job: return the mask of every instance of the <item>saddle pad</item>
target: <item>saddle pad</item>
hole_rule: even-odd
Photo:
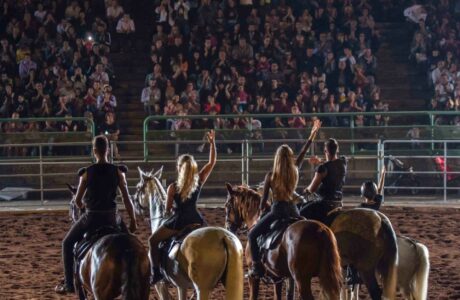
[[[266,234],[260,236],[257,241],[258,245],[261,250],[271,250],[275,248],[278,244],[286,229],[290,225],[294,223],[300,219],[294,218],[287,218],[278,220],[271,224],[270,229]]]
[[[94,231],[90,231],[85,234],[83,240],[75,244],[74,251],[74,256],[77,261],[83,259],[88,251],[98,240],[107,235],[112,234],[120,233],[120,229],[116,227],[106,226],[98,229]]]

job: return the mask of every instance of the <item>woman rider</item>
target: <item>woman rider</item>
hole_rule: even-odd
[[[326,158],[326,162],[321,164],[317,169],[310,185],[303,191],[308,194],[317,193],[321,199],[309,202],[300,210],[300,214],[306,218],[325,222],[328,213],[332,210],[338,207],[342,207],[342,188],[345,181],[347,170],[347,162],[345,157],[338,157],[338,152],[339,148],[336,140],[332,138],[325,142],[324,151]],[[318,159],[311,159],[311,161],[315,160],[318,163],[322,162]]]
[[[178,178],[176,182],[168,186],[167,194],[166,213],[170,212],[174,204],[175,205],[174,214],[160,227],[153,233],[149,240],[150,252],[150,257],[152,265],[152,285],[163,279],[159,265],[159,244],[163,241],[168,239],[176,235],[187,226],[193,224],[204,224],[203,218],[197,209],[196,204],[200,194],[201,189],[214,167],[216,162],[216,157],[215,134],[213,130],[207,134],[207,139],[210,145],[209,162],[199,172],[196,162],[192,156],[188,154],[182,155],[178,158],[177,163]]]
[[[120,188],[124,205],[130,217],[130,231],[135,233],[137,226],[133,206],[128,193],[126,177],[127,167],[110,164],[107,159],[109,144],[105,136],[101,135],[95,137],[93,141],[93,151],[96,159],[96,163],[86,168],[80,169],[78,173],[80,180],[75,199],[76,205],[80,208],[86,207],[86,211],[72,227],[67,234],[62,243],[62,254],[64,265],[65,280],[63,284],[59,284],[55,289],[56,293],[63,294],[71,293],[75,292],[73,279],[74,271],[73,263],[74,265],[73,249],[74,245],[82,239],[85,232],[97,230],[99,228],[107,226],[117,226],[121,220],[117,214],[116,201],[117,189]],[[84,203],[81,201],[86,191],[86,195]]]
[[[287,145],[283,145],[278,148],[276,152],[272,171],[267,174],[265,178],[263,197],[260,206],[260,210],[264,210],[269,196],[270,190],[272,191],[273,199],[270,212],[263,216],[250,232],[248,236],[252,261],[252,265],[249,274],[250,276],[258,278],[264,276],[264,270],[260,255],[260,250],[257,244],[258,237],[267,232],[271,223],[278,219],[293,217],[299,217],[299,212],[293,200],[293,195],[298,182],[299,174],[298,174],[305,155],[316,135],[322,123],[318,120],[314,124],[309,138],[303,147],[297,159],[294,158],[294,154],[291,148]]]

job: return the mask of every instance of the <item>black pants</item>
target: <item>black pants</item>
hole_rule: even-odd
[[[304,204],[300,211],[300,215],[307,219],[316,220],[321,222],[326,223],[328,213],[334,209],[342,206],[341,201],[316,200]]]
[[[260,250],[258,246],[257,241],[258,237],[266,233],[270,229],[270,225],[275,221],[279,219],[287,218],[292,217],[299,217],[299,213],[297,207],[292,203],[285,201],[276,201],[272,204],[270,212],[263,216],[249,233],[248,238],[250,245],[250,251],[253,262],[260,261]]]
[[[65,284],[69,287],[73,287],[74,257],[73,252],[74,246],[77,242],[81,241],[84,235],[88,231],[92,231],[104,226],[117,226],[117,218],[121,224],[122,223],[121,218],[118,217],[114,210],[110,212],[88,212],[82,215],[78,221],[73,225],[65,237],[62,243],[62,256],[64,264]],[[120,224],[121,227],[127,227],[125,226]]]

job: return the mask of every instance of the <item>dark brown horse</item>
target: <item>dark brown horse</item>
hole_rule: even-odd
[[[149,285],[150,265],[145,247],[135,235],[124,233],[116,233],[107,235],[98,240],[88,251],[80,262],[80,266],[75,275],[75,279],[80,281],[83,288],[80,292],[80,299],[86,299],[86,293],[91,293],[96,300],[105,300],[114,299],[121,295],[123,300],[148,300],[150,289]],[[79,209],[72,199],[70,208],[70,212],[73,222],[77,221],[81,213]],[[69,189],[74,196],[75,188],[69,185]]]
[[[319,277],[323,296],[327,299],[339,299],[342,281],[342,269],[337,244],[333,233],[328,227],[317,221],[300,220],[290,225],[283,234],[279,244],[273,250],[269,250],[265,256],[264,264],[268,274],[274,278],[293,278],[297,289],[302,300],[314,299],[311,289],[311,281],[313,277]],[[259,205],[262,197],[256,192],[244,186],[232,186],[227,183],[228,197],[225,205],[226,211],[226,225],[230,230],[235,231],[245,226],[252,228],[260,217]],[[258,299],[259,279],[250,279],[250,300]],[[275,284],[275,298],[281,300],[282,280]],[[246,258],[248,263],[250,258],[248,244],[246,248]]]

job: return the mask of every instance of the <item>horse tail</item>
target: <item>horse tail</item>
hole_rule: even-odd
[[[322,236],[322,252],[319,276],[320,281],[323,291],[328,297],[328,299],[340,299],[340,293],[343,281],[341,263],[337,242],[335,237],[332,231],[327,227],[323,225],[321,230]]]
[[[148,262],[142,261],[147,255],[141,255],[138,251],[145,251],[138,241],[134,240],[131,235],[126,235],[129,240],[128,245],[121,254],[122,256],[122,272],[121,276],[123,284],[121,288],[122,300],[141,300],[148,299],[149,293],[149,283],[148,285],[149,273]]]
[[[225,230],[224,236],[223,240],[227,255],[227,263],[224,277],[223,279],[226,291],[226,299],[231,300],[242,300],[243,298],[244,275],[243,266],[243,248],[241,243],[237,237],[229,231]]]
[[[383,296],[387,299],[395,299],[396,296],[397,282],[398,250],[397,242],[397,238],[395,233],[389,220],[385,217],[386,218],[382,218],[381,224],[382,228],[384,241],[385,241],[384,252],[380,266],[380,270],[383,282]]]
[[[413,296],[413,299],[418,300],[427,300],[428,283],[428,279],[430,266],[429,257],[429,252],[428,248],[424,245],[420,243],[416,243],[416,249],[419,259],[418,266],[414,275],[411,292]]]

